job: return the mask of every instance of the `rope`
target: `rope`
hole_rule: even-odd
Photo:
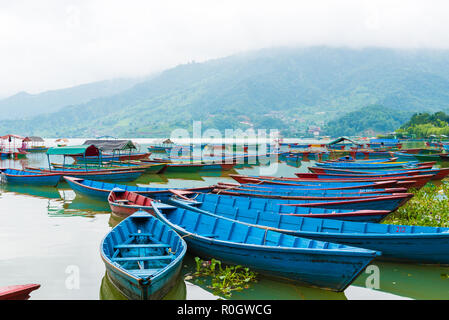
[[[242,187],[241,183],[240,185],[225,187],[227,188],[219,188],[220,190],[216,192],[216,194],[220,194],[223,191],[225,191],[234,189],[238,189]],[[259,180],[259,182],[255,183],[251,183],[256,185],[263,184],[264,181],[263,180]]]
[[[188,233],[186,234],[182,236],[181,235],[181,239],[183,239],[192,235],[193,235],[192,233]],[[175,255],[177,251],[172,251],[171,248],[171,246],[168,250],[169,255],[170,253],[174,255]]]

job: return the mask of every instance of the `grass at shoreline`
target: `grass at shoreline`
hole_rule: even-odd
[[[382,223],[388,224],[425,226],[438,227],[449,227],[449,183],[443,183],[436,185],[432,183],[429,183],[418,191],[411,191],[415,195],[408,202],[386,218]]]

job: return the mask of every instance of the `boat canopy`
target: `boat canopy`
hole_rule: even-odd
[[[92,145],[78,145],[74,146],[54,147],[50,148],[47,152],[47,155],[75,155],[94,156],[98,156],[100,155],[100,151],[96,146]]]
[[[44,142],[44,139],[40,137],[34,136],[29,136],[31,137],[26,137],[22,140],[25,142]]]
[[[85,145],[93,145],[102,151],[115,151],[128,150],[137,149],[134,143],[130,140],[87,140],[82,144]]]
[[[7,140],[11,140],[11,138],[23,140],[21,139],[25,139],[23,137],[16,135],[12,134],[8,134],[8,135],[1,136],[0,138],[4,140],[9,139]]]
[[[343,141],[349,141],[349,142],[354,144],[357,145],[361,146],[362,144],[351,139],[347,137],[340,137],[328,143],[327,144],[327,145],[331,145],[339,143]]]

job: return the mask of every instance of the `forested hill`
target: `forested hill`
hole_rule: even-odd
[[[437,137],[445,136],[448,137],[449,135],[449,114],[441,111],[433,114],[425,113],[417,113],[412,116],[408,121],[401,125],[402,126],[395,131],[404,135],[413,136],[417,138],[428,138],[433,135]]]
[[[203,120],[203,128],[216,128],[222,130],[228,128],[278,128],[285,137],[302,135],[309,125],[323,126],[327,122],[369,105],[381,105],[391,110],[391,115],[402,112],[436,111],[449,109],[449,51],[415,50],[411,51],[373,48],[363,49],[314,47],[310,48],[284,48],[266,49],[199,63],[190,63],[167,70],[120,93],[91,100],[87,102],[66,107],[59,111],[34,117],[28,120],[0,121],[0,132],[57,137],[87,137],[103,135],[134,137],[167,136],[174,128],[190,128],[193,120]]]
[[[31,94],[23,91],[9,97],[0,100],[0,119],[17,119],[30,118],[42,114],[56,112],[68,106],[88,102],[95,98],[110,96],[124,91],[143,80],[140,78],[132,78],[130,79],[118,79],[95,82],[81,85],[73,87],[56,90],[47,91],[36,94]]]
[[[379,134],[392,132],[404,124],[412,115],[411,111],[394,110],[394,109],[378,105],[371,105],[346,114],[338,118],[327,123],[324,129],[325,134],[335,137],[342,136],[374,136]]]

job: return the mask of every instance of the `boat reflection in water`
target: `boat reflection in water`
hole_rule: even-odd
[[[100,292],[99,296],[100,300],[128,300],[126,296],[123,295],[114,285],[110,280],[106,272],[102,279],[100,288]],[[181,274],[177,279],[175,286],[166,294],[162,300],[185,300],[187,296],[186,285]]]
[[[111,228],[113,228],[123,220],[127,217],[120,216],[115,214],[111,212],[109,220],[109,223],[108,223]]]
[[[434,300],[449,299],[449,267],[445,266],[425,265],[374,261],[355,281],[351,285],[363,287],[371,287],[374,291],[388,292],[399,296],[422,300],[430,299]]]
[[[33,197],[49,199],[60,199],[61,195],[56,187],[42,186],[21,185],[15,184],[0,184],[0,192],[12,192],[20,195],[21,194],[28,195]]]
[[[71,190],[60,190],[61,194],[61,199],[49,199],[48,206],[48,214],[51,216],[77,216],[94,217],[96,214],[109,213],[110,209],[107,203],[87,197],[76,195],[74,191],[70,189]]]

